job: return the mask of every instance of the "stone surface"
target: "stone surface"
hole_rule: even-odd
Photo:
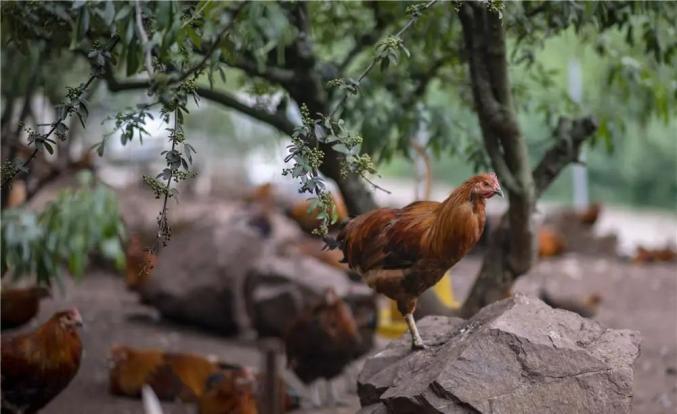
[[[322,296],[327,289],[331,288],[350,305],[357,317],[363,315],[362,311],[368,313],[364,318],[375,317],[375,309],[369,310],[369,302],[361,299],[372,298],[372,291],[363,284],[351,281],[344,272],[323,263],[313,258],[295,254],[284,256],[265,256],[247,276],[246,289],[247,308],[254,327],[260,336],[283,336],[287,327],[304,308],[314,305]]]
[[[149,280],[141,290],[142,301],[158,309],[163,316],[169,319],[211,329],[224,334],[231,334],[240,331],[248,323],[242,296],[245,277],[264,253],[264,238],[257,229],[247,225],[245,220],[233,216],[222,219],[209,219],[182,232],[173,238],[166,248],[161,251],[157,266]]]
[[[364,328],[365,344],[370,344],[375,325],[376,311],[371,289],[363,284],[351,281],[345,272],[330,266],[312,257],[286,251],[281,247],[303,236],[297,225],[279,213],[269,212],[263,214],[255,208],[232,208],[220,215],[205,215],[202,220],[195,219],[173,238],[166,248],[161,251],[157,265],[150,278],[140,290],[143,302],[156,308],[164,318],[191,325],[203,327],[224,334],[247,333],[252,327],[261,336],[283,336],[289,323],[306,307],[314,304],[330,287],[350,305]]]
[[[358,381],[358,390],[364,413],[386,412],[397,413],[628,413],[631,407],[633,375],[632,365],[639,353],[639,334],[635,331],[606,329],[597,323],[570,312],[552,309],[538,299],[519,295],[485,307],[470,320],[432,316],[422,319],[418,325],[425,342],[430,346],[428,350],[411,352],[408,334],[368,359]]]

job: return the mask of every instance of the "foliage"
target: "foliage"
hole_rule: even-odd
[[[462,31],[456,15],[460,3],[442,2],[428,9],[430,2],[250,2],[246,4],[203,0],[195,2],[34,2],[2,4],[3,55],[8,47],[34,51],[39,44],[41,53],[52,55],[70,49],[85,57],[97,40],[102,45],[115,35],[121,39],[113,51],[106,78],[126,76],[148,92],[148,101],[112,117],[116,128],[123,129],[123,142],[142,137],[144,113],[152,105],[165,106],[177,97],[184,102],[205,81],[214,89],[227,83],[256,96],[256,106],[230,106],[277,127],[280,116],[295,129],[287,173],[299,178],[299,188],[317,195],[323,193],[322,175],[317,172],[330,152],[338,152],[346,162],[342,172],[367,177],[379,164],[398,156],[411,157],[411,138],[424,133],[430,150],[437,156],[452,155],[482,170],[489,163],[478,128],[466,64]],[[627,125],[638,121],[645,124],[655,117],[667,123],[677,96],[673,65],[677,42],[673,23],[677,16],[675,4],[655,2],[536,2],[489,2],[489,7],[500,11],[505,25],[510,57],[510,71],[516,107],[528,118],[527,138],[534,156],[553,140],[549,133],[559,116],[595,115],[601,123],[593,144],[609,149],[628,132]],[[549,39],[568,33],[593,46],[591,52],[605,59],[596,69],[601,91],[577,104],[567,95],[561,72],[537,59]],[[316,93],[318,101],[326,100],[334,110],[319,114],[312,102],[294,101],[299,108],[308,103],[307,119],[299,126],[284,114],[294,90],[311,89],[310,75],[319,77],[324,90]],[[146,180],[163,197],[176,194],[168,188],[168,169],[175,178],[192,175],[178,158],[190,161],[190,150],[179,145],[180,157],[173,151],[163,154],[168,167],[157,176]],[[373,65],[382,69],[360,78]],[[169,165],[181,162],[180,172]],[[180,116],[188,113],[184,105]]]
[[[86,269],[91,255],[96,254],[115,263],[116,267],[120,269],[124,268],[125,258],[121,242],[124,235],[124,226],[119,214],[116,195],[104,185],[93,182],[91,175],[84,173],[79,177],[80,187],[74,190],[64,190],[39,213],[26,209],[7,209],[2,211],[1,235],[2,239],[2,256],[1,260],[2,274],[8,272],[15,278],[35,276],[38,283],[50,285],[52,280],[61,278],[64,268],[74,277],[81,277]]]
[[[59,141],[67,140],[68,127],[65,121],[72,115],[76,116],[85,129],[85,120],[89,113],[86,104],[85,93],[95,79],[101,75],[104,67],[111,59],[110,51],[117,43],[118,39],[114,38],[106,49],[102,49],[98,43],[94,43],[93,48],[86,56],[91,60],[92,72],[88,80],[77,87],[66,87],[66,100],[61,104],[57,106],[57,118],[54,122],[45,124],[37,124],[36,129],[28,128],[24,129],[28,136],[28,144],[35,148],[29,157],[19,166],[11,164],[6,166],[2,169],[2,190],[7,190],[10,183],[18,173],[27,172],[27,166],[37,155],[41,151],[46,150],[51,156],[54,152],[56,141],[50,137],[53,133]],[[39,132],[39,128],[50,127],[46,133]]]

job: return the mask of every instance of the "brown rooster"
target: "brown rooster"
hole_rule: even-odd
[[[136,349],[125,346],[114,346],[111,351],[112,366],[110,370],[109,382],[110,392],[115,395],[121,395],[133,397],[139,397],[144,384],[149,384],[160,400],[172,400],[179,399],[186,402],[197,401],[204,392],[207,378],[222,369],[221,365],[198,355],[165,352],[157,349]]]
[[[305,311],[293,322],[288,331],[285,340],[288,365],[303,383],[309,384],[320,378],[331,379],[341,374],[346,365],[357,357],[361,349],[361,339],[356,322],[350,307],[337,296],[333,289],[328,289],[320,302]],[[328,391],[333,393],[330,382]]]
[[[82,318],[76,308],[56,313],[45,323],[35,331],[9,338],[2,338],[2,370],[1,374],[2,413],[34,413],[45,406],[67,386],[74,377],[79,369],[82,347],[78,329],[82,324]]]
[[[155,266],[157,260],[156,255],[144,247],[141,238],[138,234],[132,234],[126,249],[126,284],[128,289],[133,290],[137,290],[147,281]]]
[[[287,209],[287,215],[299,224],[302,230],[311,235],[313,231],[320,226],[321,222],[317,217],[319,210],[311,208],[311,202],[307,200],[302,200],[296,202]],[[340,223],[348,218],[347,209],[343,200],[338,194],[332,194],[332,198],[335,206],[337,215],[338,216],[337,223]]]
[[[552,257],[561,255],[566,249],[566,242],[561,234],[552,228],[548,227],[543,227],[538,230],[537,238],[538,244],[538,253],[539,257]]]
[[[497,194],[502,196],[501,188],[494,173],[473,176],[455,189],[444,202],[420,201],[412,203],[402,209],[380,208],[352,219],[339,234],[337,241],[350,268],[358,272],[371,288],[396,301],[400,312],[405,316],[412,338],[412,348],[420,349],[425,347],[416,327],[413,315],[418,297],[426,290],[437,283],[449,268],[459,261],[478,241],[484,229],[486,200]]]
[[[582,225],[590,227],[594,225],[597,221],[602,211],[602,207],[600,203],[593,203],[583,210],[578,212],[577,217]]]
[[[39,306],[40,300],[50,296],[50,291],[45,287],[37,286],[26,288],[3,288],[1,295],[1,326],[3,330],[6,329],[18,327],[26,323],[36,316],[39,310]]]
[[[255,395],[255,382],[253,377],[244,369],[223,371],[213,374],[207,379],[205,392],[198,402],[198,414],[258,414]]]
[[[539,298],[548,305],[554,308],[562,309],[577,313],[582,316],[587,318],[591,318],[595,316],[602,301],[602,296],[598,293],[593,293],[582,299],[570,297],[571,298],[555,298],[544,289],[539,290]]]

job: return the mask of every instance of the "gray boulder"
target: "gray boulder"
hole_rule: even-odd
[[[418,326],[429,349],[412,352],[408,334],[368,359],[358,379],[358,391],[363,408],[361,413],[629,413],[631,408],[633,373],[632,365],[639,353],[640,336],[636,331],[606,329],[596,322],[567,311],[553,309],[536,298],[518,295],[486,307],[469,320],[436,316],[430,316],[419,321]]]
[[[156,308],[163,317],[179,322],[199,326],[225,334],[232,334],[240,332],[247,327],[248,323],[246,311],[242,297],[245,277],[265,252],[265,238],[258,230],[248,225],[246,220],[234,216],[220,219],[212,218],[205,220],[200,224],[185,230],[173,238],[166,248],[161,251],[157,266],[149,280],[141,289],[142,301]]]
[[[359,326],[368,325],[368,320],[375,317],[375,308],[372,291],[364,284],[351,281],[345,272],[327,265],[313,258],[293,253],[285,256],[270,255],[262,258],[248,275],[245,287],[245,296],[250,317],[254,328],[260,336],[284,336],[288,327],[304,309],[312,306],[322,298],[328,288],[332,289],[349,304],[358,319],[362,316],[366,321]]]

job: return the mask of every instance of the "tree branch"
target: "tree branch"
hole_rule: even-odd
[[[598,126],[596,121],[593,117],[589,116],[572,120],[564,117],[560,118],[557,126],[553,133],[557,140],[553,146],[546,151],[543,157],[532,173],[535,186],[536,197],[540,196],[556,178],[563,169],[569,164],[578,160],[583,143],[596,131]]]
[[[151,51],[148,46],[149,42],[148,36],[143,26],[143,22],[141,8],[139,0],[135,0],[135,18],[137,33],[139,37],[144,53],[144,64],[149,76],[153,76],[154,73],[152,63]]]
[[[242,1],[233,12],[230,21],[223,28],[219,33],[214,41],[210,46],[208,50],[204,54],[203,59],[197,64],[186,71],[180,76],[177,82],[180,82],[184,80],[201,69],[205,65],[221,42],[222,39],[226,32],[231,29],[238,15],[243,8],[246,3]]]
[[[463,3],[459,15],[461,20],[469,63],[472,87],[476,108],[480,121],[484,143],[494,169],[503,185],[512,193],[519,194],[522,190],[516,178],[506,162],[499,140],[499,133],[505,132],[505,115],[500,103],[494,95],[491,76],[486,64],[485,51],[487,47],[484,43],[485,35],[484,24],[482,16],[476,16],[474,7],[467,3]]]
[[[228,93],[222,91],[218,91],[204,87],[197,87],[196,90],[199,96],[229,108],[234,109],[245,114],[252,118],[265,123],[277,129],[284,134],[291,135],[294,129],[294,124],[284,116],[277,113],[273,113],[247,105]],[[150,87],[150,80],[140,80],[118,81],[108,69],[105,73],[104,78],[110,91],[115,92],[144,89]]]
[[[219,61],[233,68],[239,69],[251,75],[259,77],[270,82],[285,85],[293,81],[295,76],[293,71],[283,68],[266,65],[264,68],[260,68],[256,63],[248,59],[239,56],[235,62],[229,62],[222,57]]]
[[[274,127],[284,134],[291,135],[295,127],[293,123],[287,118],[281,114],[273,113],[247,105],[243,103],[228,93],[216,91],[205,87],[198,87],[197,92],[201,97],[205,98],[229,108],[234,109],[245,114],[252,118],[265,123]]]

